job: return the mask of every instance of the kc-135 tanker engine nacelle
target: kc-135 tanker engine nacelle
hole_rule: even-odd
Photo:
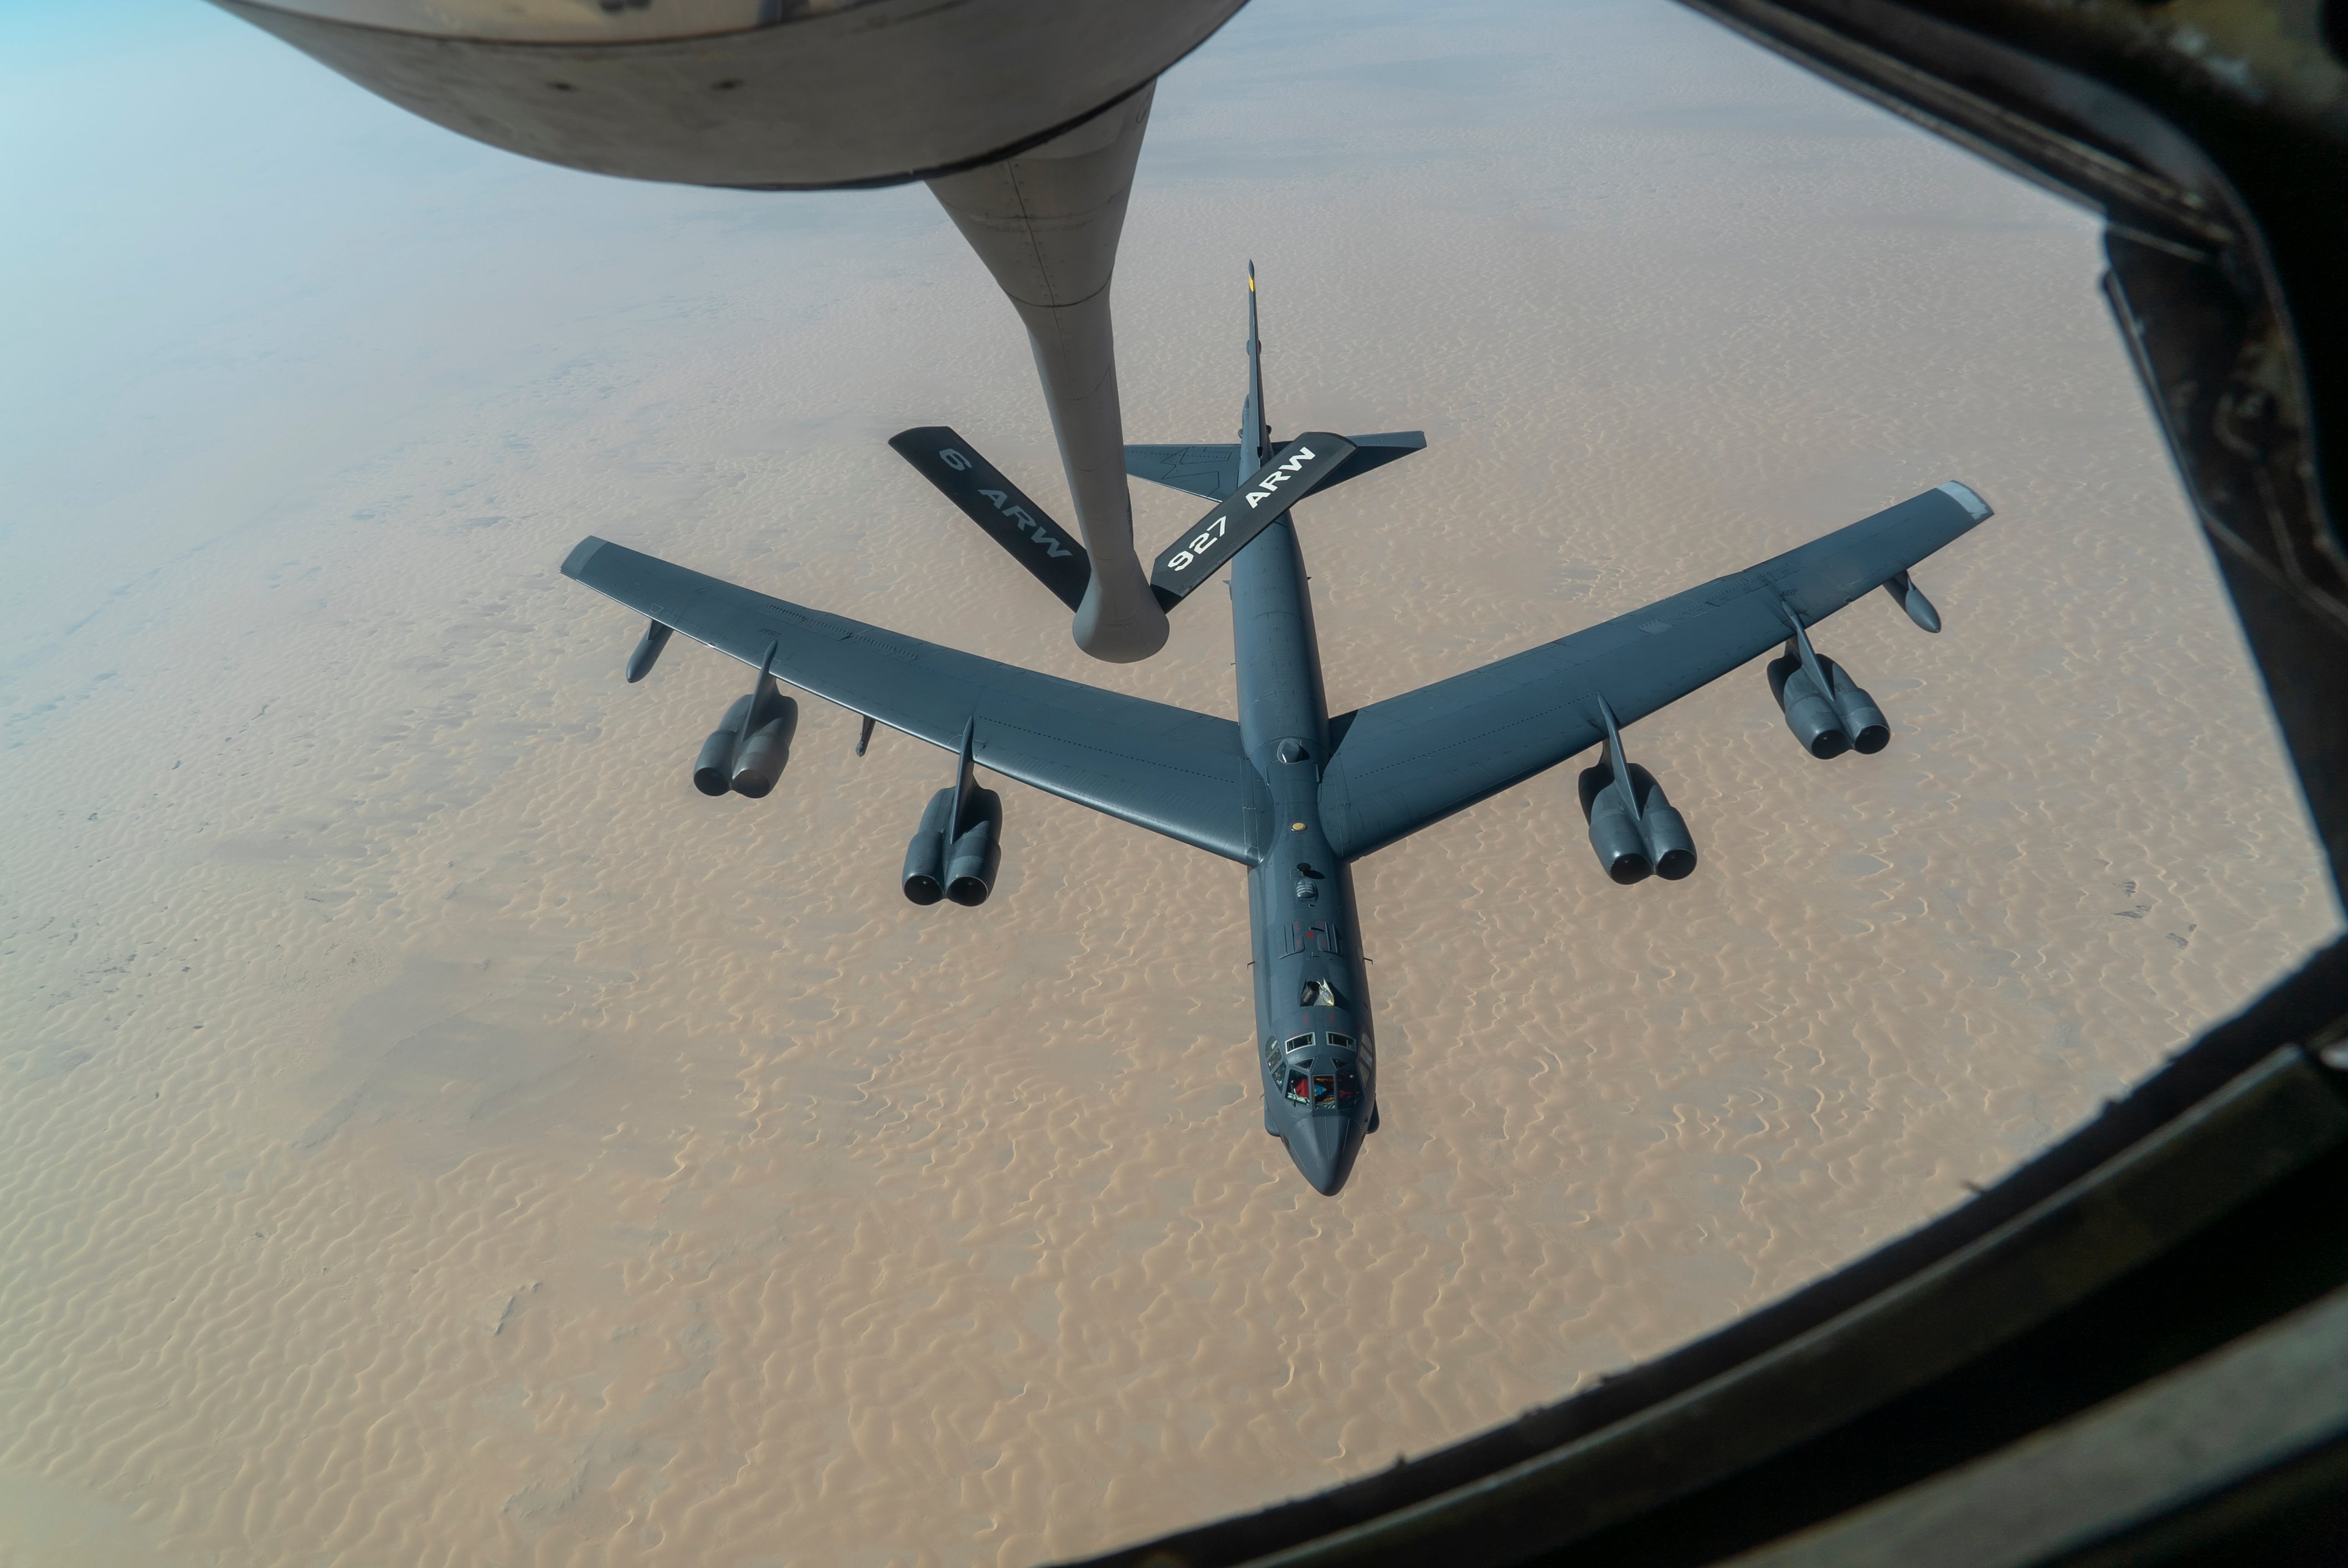
[[[907,899],[919,906],[933,905],[942,898],[971,908],[983,904],[991,895],[1000,867],[1003,812],[1000,794],[975,783],[971,732],[965,731],[955,785],[938,791],[930,800],[906,852],[901,886]]]

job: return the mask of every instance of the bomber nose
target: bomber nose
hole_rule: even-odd
[[[1349,1176],[1359,1144],[1357,1118],[1321,1115],[1292,1123],[1282,1139],[1295,1165],[1315,1191],[1324,1195],[1335,1195]]]

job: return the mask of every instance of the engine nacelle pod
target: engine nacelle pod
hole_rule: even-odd
[[[1820,657],[1819,663],[1831,686],[1831,698],[1849,738],[1852,749],[1862,754],[1875,754],[1886,747],[1891,735],[1887,718],[1869,694],[1853,682],[1848,672],[1830,660]]]
[[[917,906],[933,905],[943,898],[946,880],[946,840],[955,792],[950,788],[937,792],[926,805],[921,822],[907,848],[901,884],[905,897]]]
[[[780,696],[770,704],[771,712],[751,729],[736,752],[730,783],[732,790],[749,798],[762,798],[772,791],[788,764],[789,752],[798,719],[798,706],[794,699]]]
[[[1638,810],[1634,816],[1613,788],[1611,762],[1603,761],[1581,774],[1580,792],[1593,849],[1611,879],[1628,886],[1653,874],[1671,881],[1684,878],[1694,870],[1699,860],[1684,816],[1671,805],[1653,774],[1637,764],[1629,764],[1627,773]]]
[[[974,785],[966,794],[964,825],[947,856],[945,896],[963,907],[975,907],[984,903],[990,895],[1000,867],[1003,812],[998,793]]]
[[[1590,843],[1607,876],[1617,884],[1627,886],[1643,880],[1655,870],[1638,822],[1612,785],[1614,773],[1606,762],[1581,772],[1579,781],[1580,800],[1589,825]]]
[[[696,789],[709,796],[722,796],[731,788],[735,754],[742,728],[750,712],[753,698],[747,695],[735,700],[728,707],[719,728],[708,736],[702,747],[693,771],[693,781]]]
[[[1851,739],[1840,713],[1826,693],[1819,692],[1797,657],[1784,654],[1766,666],[1770,688],[1791,733],[1810,754],[1822,760],[1836,757],[1851,748]]]
[[[1655,874],[1666,880],[1682,880],[1696,868],[1698,856],[1683,815],[1671,806],[1659,784],[1646,769],[1633,763],[1628,771],[1640,808],[1640,825]]]

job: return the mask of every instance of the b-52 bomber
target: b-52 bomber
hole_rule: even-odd
[[[1236,444],[1127,446],[1128,473],[1212,499],[1215,505],[1156,560],[1150,587],[1169,610],[1229,565],[1239,718],[1234,722],[1019,669],[779,600],[591,536],[571,551],[562,572],[651,620],[626,671],[641,681],[676,630],[758,671],[701,750],[693,779],[705,794],[767,794],[786,767],[798,714],[782,682],[862,715],[860,755],[880,723],[953,755],[953,781],[930,799],[903,860],[902,890],[914,904],[983,905],[1001,864],[1002,798],[978,778],[982,767],[1246,866],[1263,1121],[1316,1192],[1337,1194],[1379,1121],[1376,1043],[1356,918],[1353,862],[1595,746],[1600,754],[1577,782],[1593,852],[1614,883],[1687,876],[1697,866],[1694,841],[1652,773],[1627,759],[1622,730],[1773,648],[1768,686],[1796,739],[1816,758],[1880,751],[1891,733],[1880,706],[1810,640],[1818,622],[1880,587],[1927,632],[1941,623],[1909,569],[1993,514],[1973,489],[1951,481],[1769,560],[1470,671],[1334,717],[1328,713],[1294,505],[1424,446],[1418,433],[1345,437],[1315,431],[1276,444],[1266,422],[1253,269],[1250,266],[1246,395]],[[891,445],[1066,604],[1080,602],[1091,567],[1080,545],[949,427],[906,430]]]

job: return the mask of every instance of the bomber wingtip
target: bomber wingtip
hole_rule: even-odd
[[[1979,493],[1962,482],[1952,480],[1937,487],[1966,508],[1974,524],[1983,521],[1994,515],[1993,507]]]
[[[561,568],[561,575],[576,579],[581,579],[588,562],[606,542],[596,536],[588,536],[581,540],[567,556]]]

